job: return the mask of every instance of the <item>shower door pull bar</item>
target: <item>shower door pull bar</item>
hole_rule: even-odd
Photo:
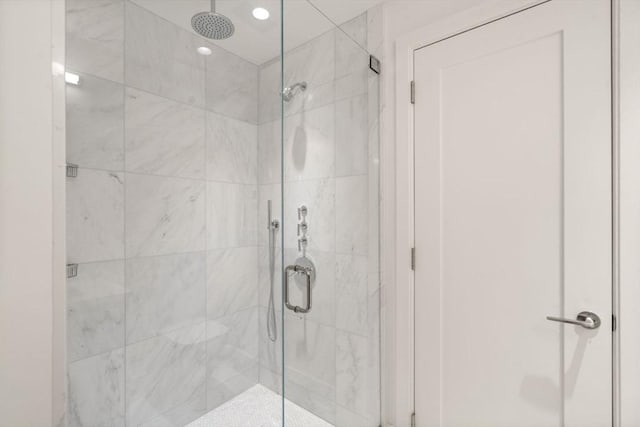
[[[598,315],[594,313],[586,311],[578,313],[576,320],[557,317],[551,316],[547,316],[546,319],[552,321],[572,324],[576,325],[581,326],[587,329],[596,329],[601,325],[601,321]]]
[[[312,273],[308,268],[297,265],[291,265],[286,267],[285,272],[285,306],[296,313],[307,313],[311,310],[312,304],[312,288],[311,290]],[[289,298],[289,280],[291,273],[298,274],[304,274],[306,279],[305,283],[307,291],[306,298],[306,307],[302,307],[291,304]]]

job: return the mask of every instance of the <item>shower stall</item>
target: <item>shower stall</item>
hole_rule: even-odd
[[[379,84],[382,26],[379,1],[345,2],[289,0],[66,0],[67,263],[66,306],[67,426],[223,427],[302,426],[379,427],[381,417],[379,235]]]

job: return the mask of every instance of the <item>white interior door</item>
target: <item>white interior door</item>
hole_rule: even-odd
[[[554,0],[415,51],[415,229],[416,251],[415,292],[415,396],[417,426],[450,427],[602,427],[611,425],[612,410],[611,395],[611,145],[610,104],[610,6],[607,0]],[[601,327],[593,329],[546,320],[549,315],[573,319],[582,311],[594,312],[601,317]]]

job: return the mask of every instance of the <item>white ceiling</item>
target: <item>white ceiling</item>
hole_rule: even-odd
[[[280,43],[281,19],[280,0],[217,0],[216,5],[217,12],[226,15],[234,22],[236,29],[235,34],[229,39],[213,42],[221,47],[256,64],[261,64],[280,55]],[[327,31],[333,27],[332,21],[339,25],[359,15],[384,0],[311,0],[313,5],[306,0],[285,0],[284,5],[285,24],[284,29],[285,50],[298,46]],[[196,34],[191,28],[191,18],[195,13],[210,10],[210,0],[132,0],[137,4],[162,17]],[[256,7],[263,7],[270,11],[271,17],[265,21],[256,20],[252,15],[252,10]],[[331,21],[316,9],[320,9]]]

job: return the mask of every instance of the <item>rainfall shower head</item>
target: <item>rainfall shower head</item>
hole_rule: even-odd
[[[285,102],[289,102],[294,98],[296,94],[307,89],[307,83],[304,81],[296,83],[291,86],[286,87],[283,89],[282,96]]]
[[[209,39],[220,40],[228,38],[234,34],[235,28],[233,22],[227,17],[221,14],[216,13],[215,4],[215,0],[211,0],[211,11],[198,13],[192,17],[191,24],[194,30],[199,34]]]

